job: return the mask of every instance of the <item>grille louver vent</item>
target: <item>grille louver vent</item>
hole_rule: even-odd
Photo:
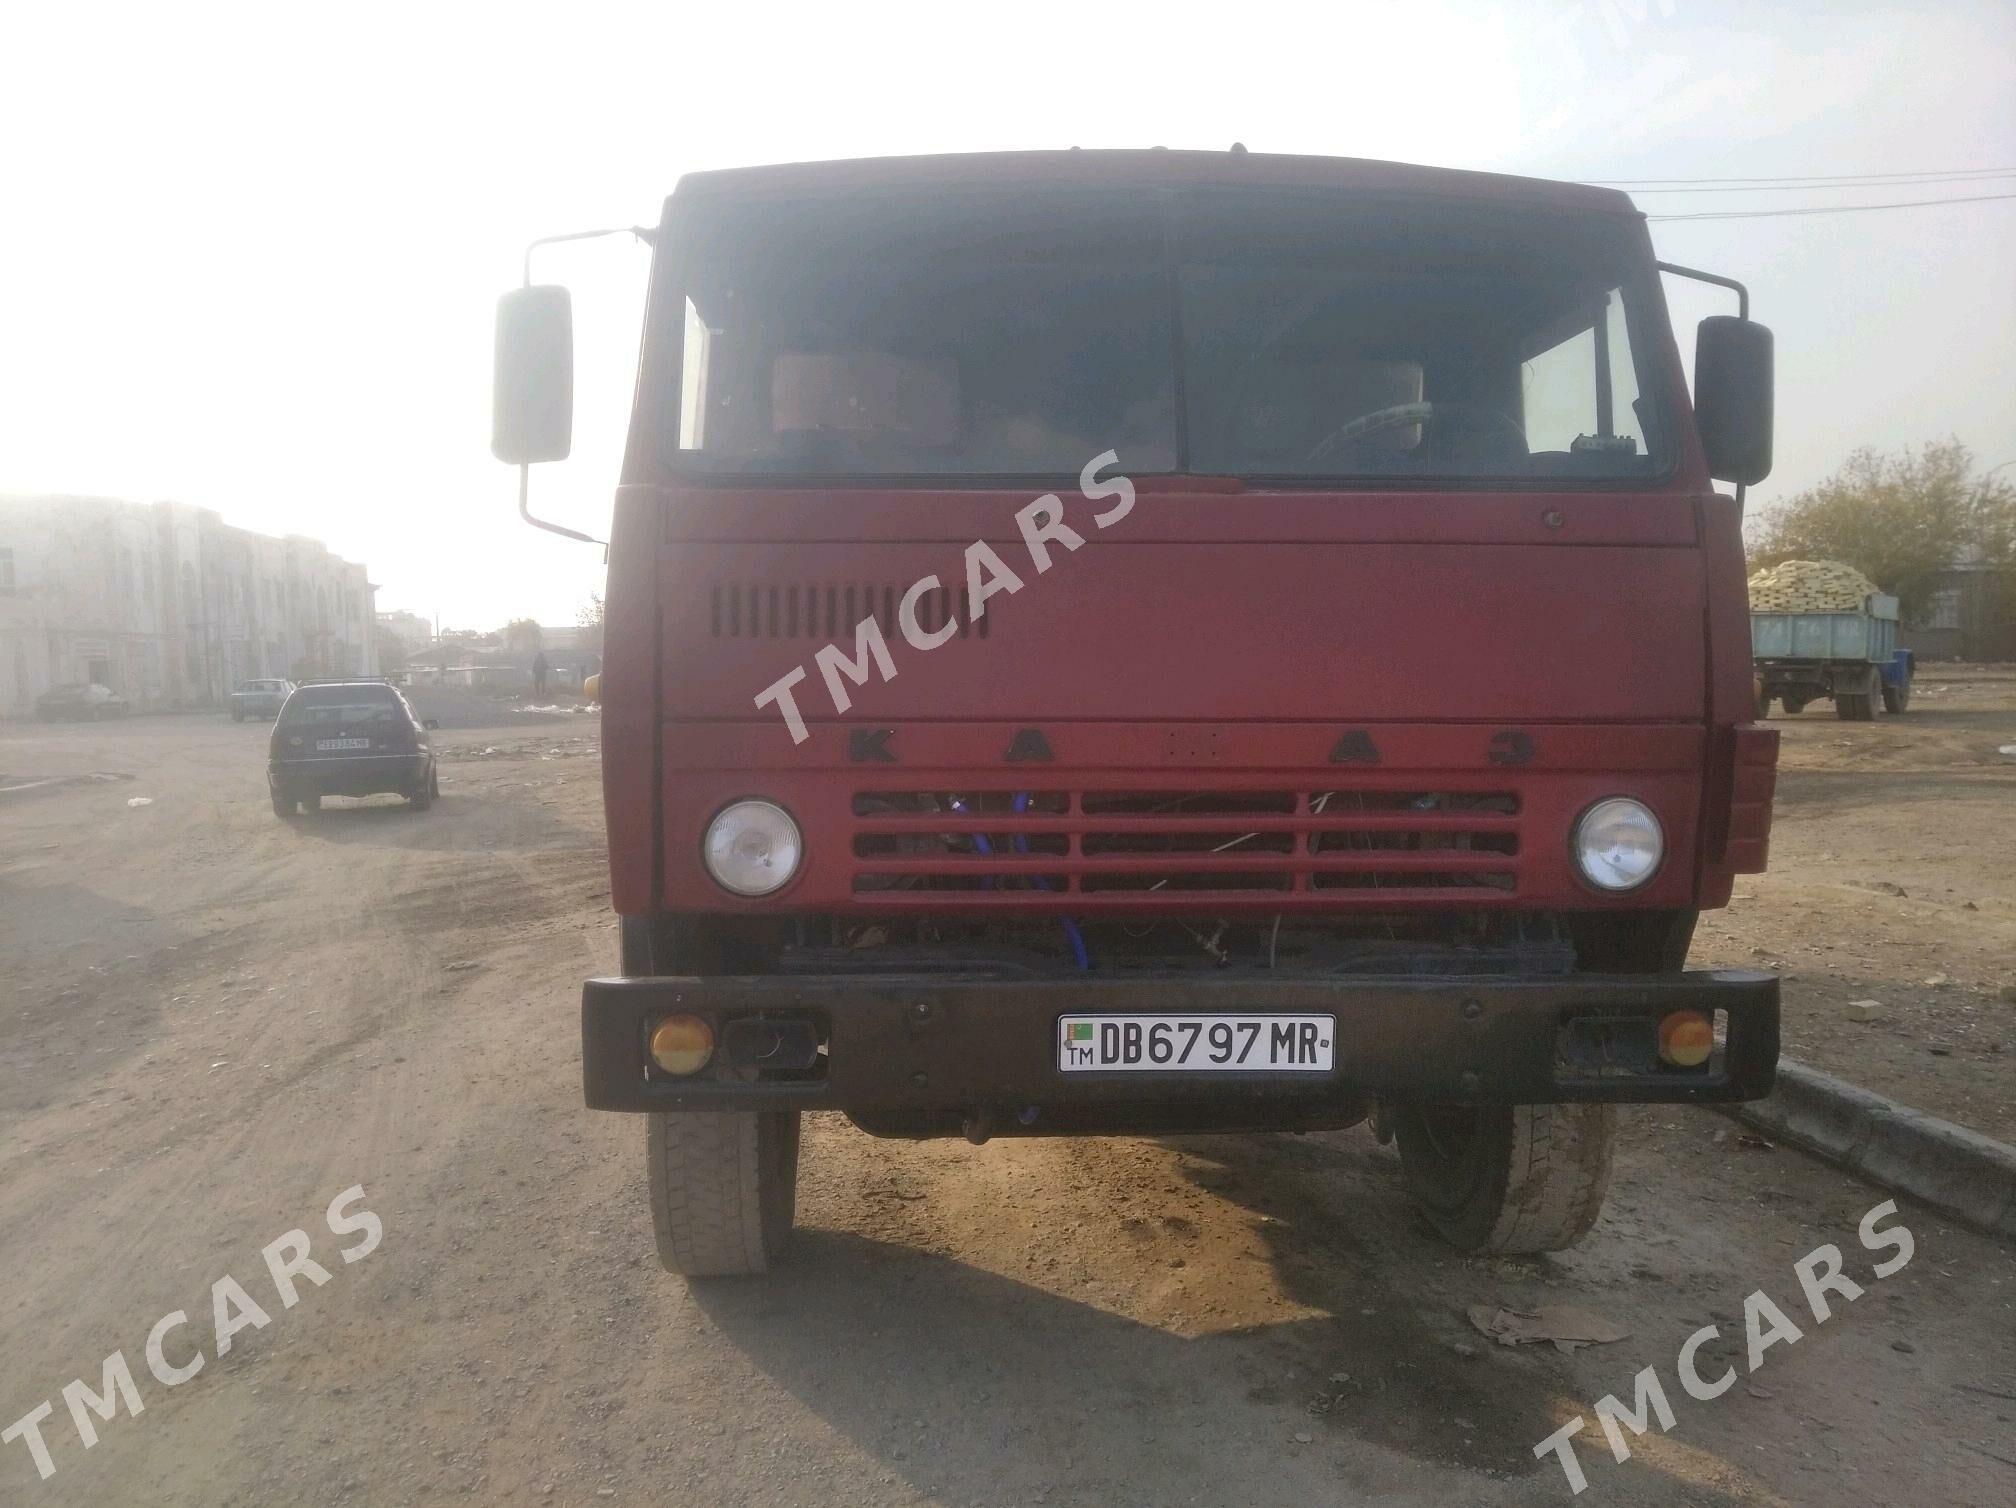
[[[1120,905],[1131,895],[1154,903],[1273,893],[1366,892],[1365,899],[1417,898],[1475,891],[1516,895],[1520,863],[1520,802],[1516,792],[1334,789],[1319,792],[1244,789],[1209,791],[858,792],[854,799],[853,890],[895,904],[922,902],[944,891],[987,891],[992,905],[1095,896]]]
[[[710,635],[714,638],[801,639],[851,642],[854,624],[872,616],[888,641],[899,636],[898,608],[911,583],[802,583],[716,582],[710,589]],[[975,622],[963,587],[942,587],[917,599],[917,624],[922,633],[934,634],[951,622],[960,638],[989,636],[990,622],[985,614]]]

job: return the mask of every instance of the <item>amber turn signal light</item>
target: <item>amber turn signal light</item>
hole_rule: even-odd
[[[698,1016],[681,1014],[664,1018],[653,1028],[650,1039],[650,1054],[655,1064],[668,1075],[685,1076],[698,1072],[711,1060],[715,1045],[712,1027]]]
[[[1693,1009],[1668,1013],[1660,1019],[1658,1030],[1658,1054],[1661,1061],[1671,1066],[1681,1068],[1696,1068],[1708,1061],[1714,1046],[1712,1021],[1705,1013]]]

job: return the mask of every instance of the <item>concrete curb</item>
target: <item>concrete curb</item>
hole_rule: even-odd
[[[1762,1100],[1725,1107],[1739,1119],[1989,1234],[2016,1239],[2016,1147],[1899,1103],[1796,1061],[1780,1058],[1774,1094]]]

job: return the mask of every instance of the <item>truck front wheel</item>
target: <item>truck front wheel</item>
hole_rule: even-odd
[[[1433,1225],[1446,1241],[1466,1252],[1525,1254],[1562,1250],[1574,1244],[1594,1226],[1607,1191],[1616,1123],[1615,1106],[1591,1103],[1518,1106],[1395,1106],[1392,1114],[1405,1182]]]
[[[798,1111],[654,1112],[646,1115],[649,1197],[658,1254],[665,1270],[689,1277],[763,1274],[786,1247],[793,1222],[801,1118]]]

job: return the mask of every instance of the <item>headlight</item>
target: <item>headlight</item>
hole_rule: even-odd
[[[1636,888],[1650,879],[1663,859],[1664,841],[1660,823],[1649,808],[1634,799],[1618,797],[1600,800],[1583,813],[1575,826],[1573,842],[1574,855],[1584,878],[1595,887],[1618,893]]]
[[[803,855],[802,837],[793,819],[781,807],[764,800],[743,800],[724,808],[708,826],[703,845],[704,862],[713,879],[727,890],[742,896],[763,896],[780,889],[795,875]]]

